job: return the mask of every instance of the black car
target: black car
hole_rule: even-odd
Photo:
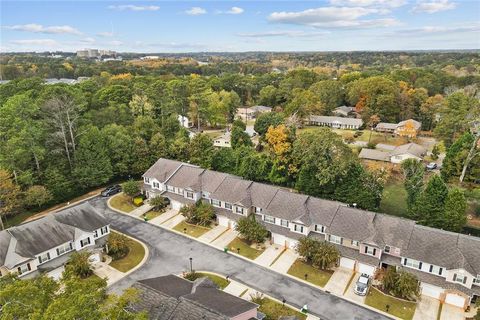
[[[101,192],[101,196],[106,197],[108,197],[118,193],[122,191],[122,189],[120,185],[113,185],[108,187]]]

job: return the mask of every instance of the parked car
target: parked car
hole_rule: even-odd
[[[427,164],[426,168],[429,170],[433,170],[437,168],[437,164],[433,162],[432,162],[428,164]]]
[[[113,185],[108,187],[101,192],[101,196],[104,197],[108,197],[118,193],[122,191],[122,189],[120,185]]]
[[[363,296],[367,295],[370,282],[370,276],[366,274],[362,273],[356,283],[354,289],[354,293],[357,293],[355,294]]]

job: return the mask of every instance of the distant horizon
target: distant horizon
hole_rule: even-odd
[[[1,0],[0,4],[1,10],[1,28],[0,52],[33,52],[56,51],[73,52],[86,48],[99,48],[121,52],[164,53],[223,52],[319,52],[459,50],[476,50],[470,48],[480,48],[480,2],[468,0],[332,0],[306,1],[155,1],[147,0],[115,1],[49,1],[31,0],[23,1]]]

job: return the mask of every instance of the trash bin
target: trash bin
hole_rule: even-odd
[[[145,215],[143,219],[145,220],[143,221],[148,221],[148,219]]]
[[[227,253],[228,252],[228,248],[226,247],[224,247],[224,252]]]

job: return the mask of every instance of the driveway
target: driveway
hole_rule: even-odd
[[[335,271],[326,285],[324,289],[331,292],[342,296],[352,276],[353,272],[353,270],[340,267],[335,270]]]
[[[166,221],[173,218],[174,217],[179,214],[179,211],[171,208],[170,208],[165,212],[161,214],[161,215],[150,220],[150,223],[158,225],[162,224]]]
[[[434,298],[422,295],[418,303],[412,320],[435,320],[437,319],[437,315],[439,310],[440,302],[439,300]]]
[[[286,249],[280,256],[273,264],[271,267],[276,271],[280,273],[287,273],[290,268],[292,265],[298,258],[299,257],[297,253],[290,249]]]
[[[365,302],[366,296],[361,296],[354,293],[354,289],[355,285],[359,278],[361,274],[356,272],[349,286],[346,291],[344,296],[349,299],[357,303],[361,303],[362,304]]]
[[[226,231],[227,231],[228,228],[224,226],[219,225],[202,235],[197,239],[200,241],[202,241],[206,243],[209,243],[215,240],[216,239]]]
[[[199,242],[132,217],[114,212],[107,208],[105,200],[96,197],[89,202],[100,211],[105,213],[110,222],[111,227],[138,239],[148,245],[150,255],[144,265],[111,286],[109,290],[118,293],[129,287],[137,280],[173,274],[178,274],[189,269],[189,257],[193,259],[193,268],[199,270],[209,270],[221,274],[228,275],[233,279],[280,300],[284,297],[294,307],[300,308],[307,303],[311,312],[323,319],[351,319],[360,320],[373,319],[377,320],[389,318],[374,311],[347,301],[339,297],[326,293],[321,290],[304,284],[296,280],[235,256],[221,251]]]
[[[441,315],[440,316],[440,320],[464,320],[465,318],[465,313],[461,308],[453,306],[448,304],[444,304],[442,307]]]
[[[284,248],[279,245],[274,244],[269,246],[268,246],[264,252],[254,260],[259,264],[263,266],[269,267],[278,256],[283,253]]]
[[[238,235],[239,234],[235,231],[231,229],[228,229],[228,230],[221,234],[221,236],[220,236],[211,243],[214,245],[222,249],[228,246]]]

